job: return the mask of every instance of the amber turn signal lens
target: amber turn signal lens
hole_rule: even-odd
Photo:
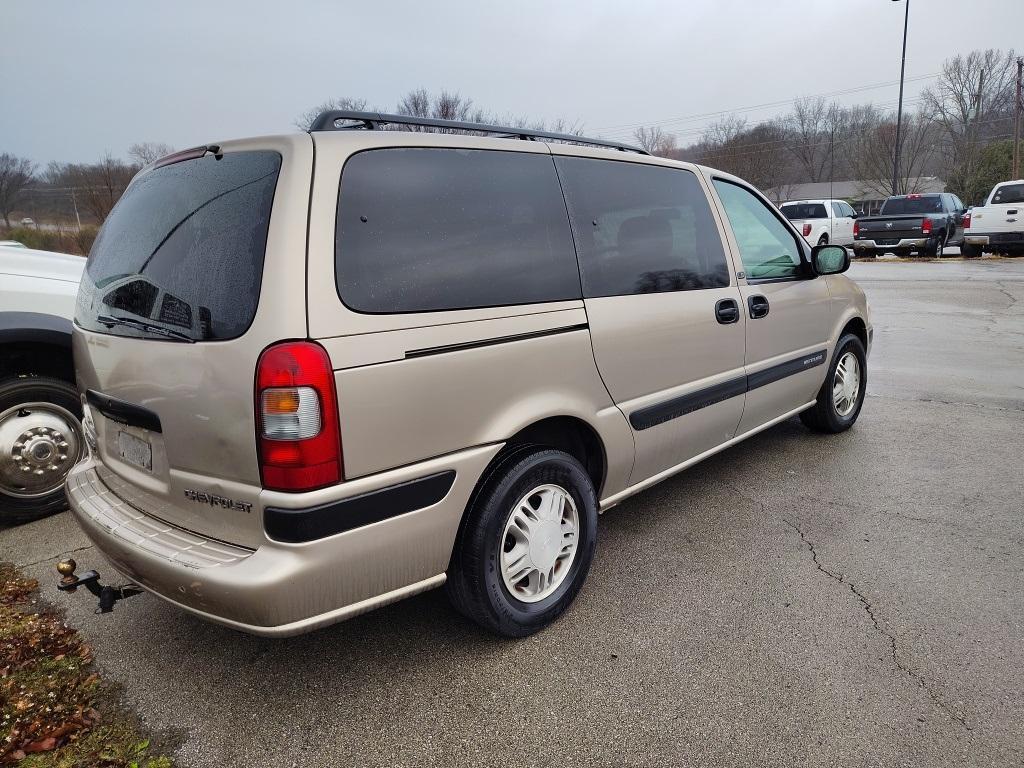
[[[263,397],[263,409],[265,414],[290,414],[295,413],[299,410],[300,400],[298,390],[293,388],[273,388],[265,391]]]

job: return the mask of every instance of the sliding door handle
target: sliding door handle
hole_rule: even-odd
[[[720,299],[715,306],[715,314],[717,321],[721,324],[732,324],[738,322],[739,318],[739,308],[737,302],[732,299]]]
[[[769,312],[770,307],[767,298],[762,295],[753,295],[748,298],[748,306],[751,319],[757,319],[765,317]]]

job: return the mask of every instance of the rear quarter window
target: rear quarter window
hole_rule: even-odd
[[[215,156],[211,154],[159,167],[136,177],[108,217],[91,250],[80,287],[75,320],[83,328],[108,334],[159,339],[222,340],[241,336],[253,321],[258,303],[273,199],[282,160],[280,153],[269,151],[245,151]]]
[[[565,207],[551,155],[502,151],[437,148],[389,148],[359,152],[347,160],[342,173],[336,221],[336,280],[339,297],[348,308],[365,313],[398,313],[451,310],[560,301],[581,297],[579,274]]]

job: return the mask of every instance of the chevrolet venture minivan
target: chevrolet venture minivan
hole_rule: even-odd
[[[798,413],[810,429],[838,433],[855,423],[864,399],[871,330],[864,293],[844,275],[850,257],[841,245],[811,247],[766,198],[740,178],[603,140],[373,113],[330,112],[307,133],[231,141],[177,153],[143,168],[108,218],[90,254],[77,302],[73,345],[89,452],[66,480],[72,510],[85,531],[118,570],[145,589],[205,619],[259,635],[282,636],[311,630],[444,584],[456,609],[496,633],[519,637],[540,630],[566,609],[583,585],[595,551],[599,512],[729,446]]]

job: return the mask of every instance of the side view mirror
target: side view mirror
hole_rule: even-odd
[[[859,218],[860,214],[855,211],[851,214],[850,218],[852,219],[856,219]]]
[[[818,275],[825,275],[838,274],[844,272],[849,268],[851,261],[849,252],[843,246],[828,244],[812,247],[812,262],[814,270]]]

